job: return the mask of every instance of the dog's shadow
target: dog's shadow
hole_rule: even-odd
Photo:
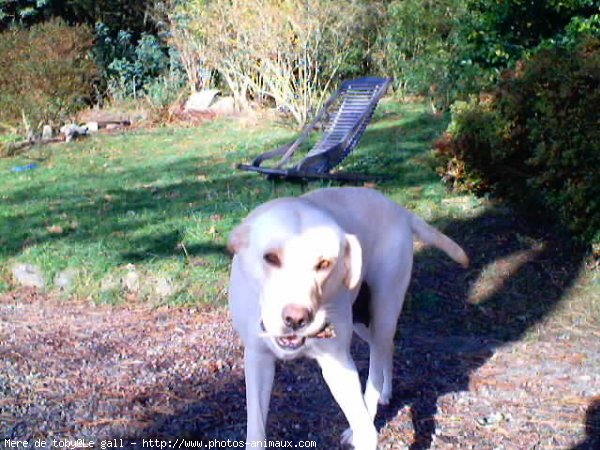
[[[465,271],[440,252],[431,250],[418,251],[415,256],[413,277],[398,329],[394,367],[394,390],[391,404],[380,409],[375,423],[381,427],[393,420],[401,409],[409,407],[414,437],[409,450],[430,449],[436,428],[435,419],[439,398],[449,393],[469,390],[470,375],[491,357],[498,346],[520,339],[532,327],[554,310],[576,278],[584,259],[586,249],[576,247],[565,238],[564,234],[545,223],[538,225],[520,218],[507,209],[491,209],[474,218],[435,224],[465,249],[471,258],[471,267]],[[316,363],[304,360],[279,363],[272,399],[268,427],[269,440],[315,440],[318,448],[336,448],[346,422],[323,381]],[[243,440],[245,433],[245,409],[244,382],[241,370],[224,376],[210,389],[211,393],[177,417],[161,417],[154,428],[157,435],[184,435],[193,439]],[[358,341],[352,348],[364,384],[368,368],[368,347]]]
[[[429,449],[436,429],[435,417],[440,397],[449,393],[469,390],[470,375],[489,360],[497,347],[519,339],[558,306],[565,292],[575,281],[585,257],[585,248],[573,245],[561,230],[516,216],[506,209],[493,209],[473,219],[448,223],[443,230],[463,246],[471,258],[471,267],[466,271],[430,251],[420,252],[416,255],[412,281],[404,312],[400,320],[395,363],[394,390],[392,405],[384,409],[379,416],[380,425],[394,417],[400,408],[409,406],[415,436],[409,450]]]

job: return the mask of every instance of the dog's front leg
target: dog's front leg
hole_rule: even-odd
[[[246,449],[253,448],[252,443],[258,441],[263,441],[266,436],[266,425],[271,394],[275,371],[275,357],[267,350],[246,349],[244,354],[245,368],[246,398],[247,414],[247,426]]]
[[[330,354],[321,355],[317,360],[322,370],[323,376],[334,398],[342,410],[350,426],[350,432],[343,433],[341,445],[351,445],[357,450],[375,450],[377,446],[377,432],[363,398],[358,372],[348,351],[338,355]]]

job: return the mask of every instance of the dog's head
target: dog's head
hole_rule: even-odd
[[[352,290],[359,284],[362,274],[362,255],[360,243],[354,235],[345,233],[330,215],[302,199],[282,199],[265,204],[256,210],[231,233],[228,246],[246,273],[259,286],[262,327],[266,334],[274,338],[278,345],[284,349],[295,350],[303,345],[306,338],[319,334],[328,324],[328,310],[335,307],[332,303],[342,290]]]

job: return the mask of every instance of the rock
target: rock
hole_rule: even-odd
[[[75,124],[68,124],[61,127],[60,132],[65,135],[66,142],[70,142],[75,138],[89,134],[88,133],[88,128],[85,126],[79,126]]]
[[[74,279],[76,278],[79,273],[77,269],[71,268],[67,268],[55,276],[54,281],[54,285],[61,290],[66,291],[70,290],[73,286]]]
[[[101,280],[100,284],[100,288],[101,292],[106,292],[116,290],[120,288],[120,284],[118,280],[112,274],[108,274]]]
[[[99,128],[99,126],[98,122],[94,121],[91,121],[86,123],[85,127],[87,127],[89,133],[96,132],[98,132]]]
[[[507,422],[511,420],[510,414],[506,414],[499,412],[494,412],[488,416],[484,417],[477,418],[475,419],[478,424],[482,426],[493,426],[497,425],[502,422]]]
[[[192,111],[206,111],[212,105],[216,98],[220,93],[220,91],[215,89],[207,89],[197,92],[193,93],[188,99],[183,110],[187,112]]]
[[[139,292],[140,286],[140,278],[134,266],[131,263],[128,267],[128,271],[123,280],[123,288],[127,291],[131,293],[135,293]]]
[[[45,289],[45,283],[43,275],[41,269],[32,264],[20,263],[15,265],[12,269],[12,274],[15,281],[20,285],[26,287],[32,287],[41,289]]]
[[[174,294],[175,288],[171,279],[164,277],[160,277],[155,280],[154,285],[154,291],[155,295],[159,297],[160,299],[164,299]]]
[[[42,129],[42,139],[45,140],[50,139],[53,137],[53,133],[52,128],[50,125],[44,125]]]
[[[213,112],[219,115],[232,115],[236,113],[235,104],[233,97],[221,97],[212,104],[208,109]]]

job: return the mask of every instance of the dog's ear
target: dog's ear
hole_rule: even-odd
[[[247,247],[249,243],[250,227],[248,223],[244,222],[235,228],[231,233],[228,240],[227,249],[234,255],[238,253],[241,250]]]
[[[350,289],[355,288],[361,280],[362,270],[362,249],[358,238],[354,235],[350,234],[346,234],[345,252],[344,256],[346,268],[346,274],[344,280],[345,285]]]

